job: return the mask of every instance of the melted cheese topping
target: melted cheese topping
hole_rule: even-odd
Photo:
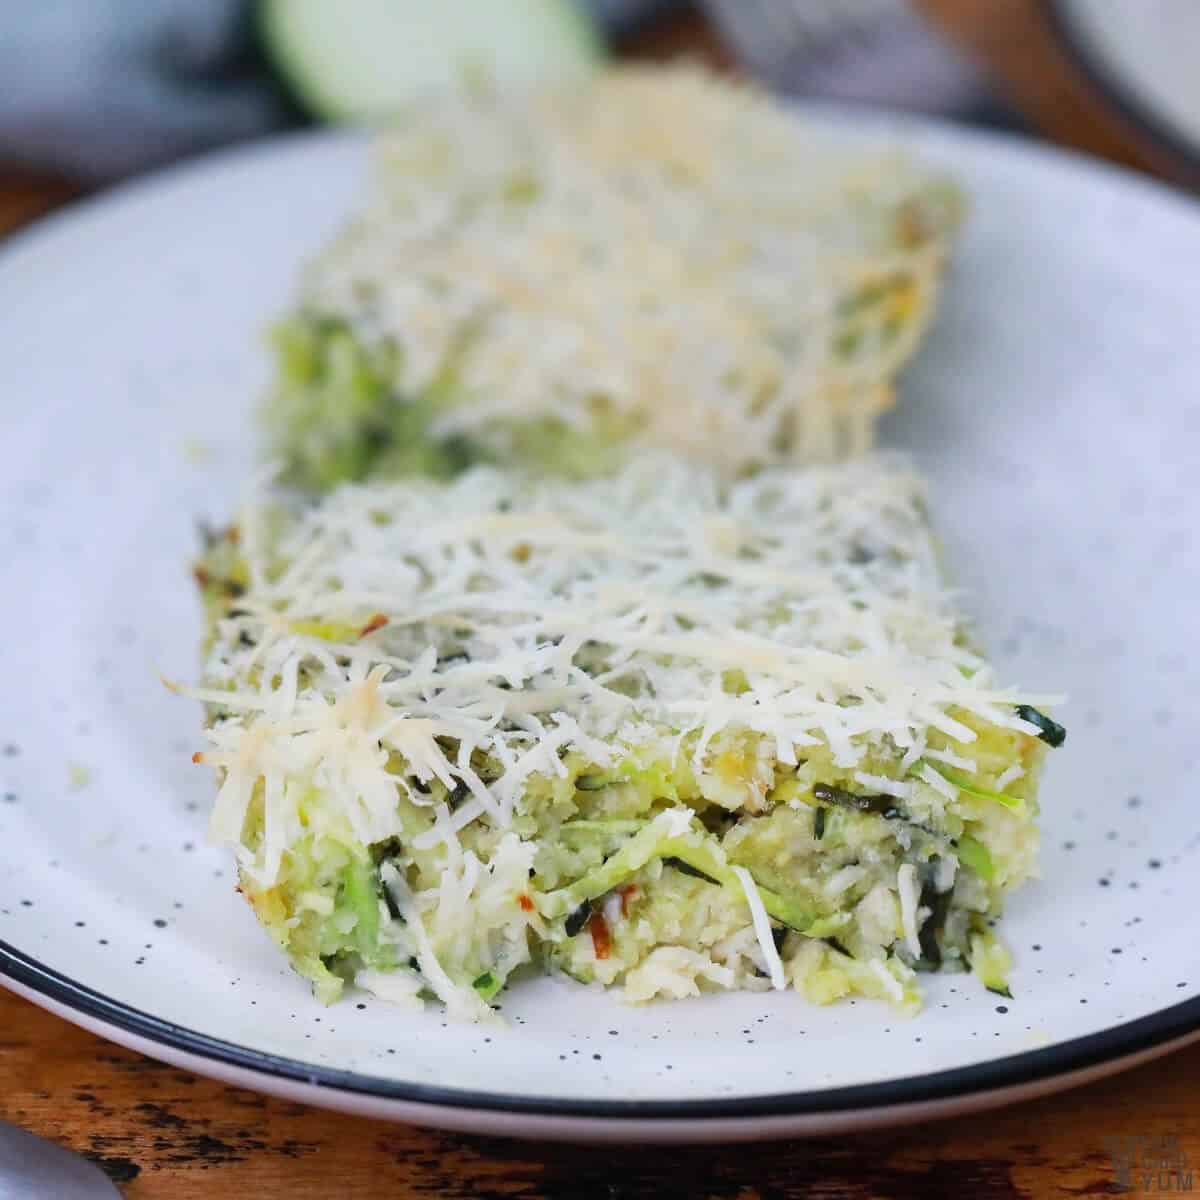
[[[459,401],[443,411],[437,433],[467,433],[503,452],[512,420],[554,418],[569,426],[687,450],[733,468],[789,457],[824,459],[866,448],[875,416],[890,402],[890,381],[923,335],[959,202],[952,188],[894,154],[853,152],[810,134],[762,92],[691,69],[622,68],[569,91],[445,99],[405,115],[381,142],[376,182],[363,212],[307,272],[300,299],[302,308],[347,319],[366,343],[390,340],[402,352],[398,391],[411,396],[450,378]]]
[[[899,458],[875,456],[837,467],[771,471],[731,484],[713,470],[662,455],[636,456],[613,477],[573,483],[478,468],[445,485],[424,481],[344,487],[314,507],[286,517],[268,503],[251,509],[241,519],[251,584],[232,615],[218,622],[203,687],[191,693],[218,709],[205,759],[223,773],[211,827],[216,839],[241,847],[251,797],[261,782],[265,833],[254,854],[242,846],[242,864],[264,883],[275,879],[284,847],[322,822],[341,821],[365,845],[397,834],[397,796],[432,806],[426,785],[437,778],[463,801],[455,816],[443,812],[428,840],[454,842],[461,823],[479,818],[507,824],[532,774],[562,775],[565,750],[603,768],[652,743],[676,755],[686,734],[697,760],[723,730],[754,730],[790,765],[816,742],[830,747],[839,765],[855,770],[870,751],[915,762],[932,728],[968,743],[976,736],[954,713],[1034,734],[1013,707],[1054,701],[998,688],[987,665],[969,648],[937,569],[934,543],[923,518],[923,483]],[[500,777],[485,783],[471,764],[477,750],[499,765]],[[905,787],[866,773],[870,786]]]

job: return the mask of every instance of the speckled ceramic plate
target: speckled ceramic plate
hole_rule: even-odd
[[[959,173],[975,204],[935,337],[906,385],[888,440],[911,448],[931,474],[948,553],[1006,676],[1036,688],[1068,691],[1069,739],[1046,778],[1044,878],[1016,896],[1004,930],[1015,952],[1014,999],[1002,1002],[962,976],[932,979],[926,1011],[907,1021],[870,1002],[816,1009],[792,995],[728,995],[634,1011],[613,998],[550,980],[526,985],[505,1000],[506,1029],[446,1025],[436,1008],[417,1015],[359,997],[324,1010],[283,966],[234,890],[229,861],[203,843],[211,777],[187,761],[199,743],[197,710],[163,691],[156,673],[189,674],[200,619],[185,568],[196,516],[222,517],[252,463],[249,411],[265,372],[257,331],[283,302],[298,259],[330,230],[351,200],[364,164],[362,144],[337,135],[305,136],[212,159],[74,207],[0,250],[0,563],[0,964],[11,987],[72,1020],[153,1055],[242,1084],[352,1111],[466,1129],[537,1136],[680,1140],[825,1132],[977,1108],[1068,1085],[1163,1051],[1200,1031],[1199,814],[1195,803],[1198,561],[1200,434],[1200,211],[1189,201],[1142,180],[1024,144],[919,124],[884,129]]]

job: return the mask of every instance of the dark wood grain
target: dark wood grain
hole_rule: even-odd
[[[595,1149],[521,1144],[431,1132],[318,1111],[214,1083],[108,1044],[0,991],[0,1116],[84,1153],[102,1166],[132,1200],[198,1200],[215,1197],[309,1200],[384,1196],[401,1200],[796,1200],[999,1200],[1118,1195],[1108,1138],[1177,1138],[1179,1149],[1200,1173],[1200,1046],[1096,1085],[1026,1105],[910,1130],[763,1146],[678,1149]],[[1009,62],[1008,78],[1050,132],[1069,142],[1141,165],[1159,165],[1135,142],[1105,126],[1103,111],[1070,96],[1075,83],[1037,78],[1056,60],[1035,49],[1022,65],[1038,17],[1036,0],[922,0],[990,62]],[[0,234],[71,196],[67,183],[0,172]],[[653,57],[684,50],[723,66],[728,62],[702,25],[684,22],[644,35],[640,50]]]
[[[916,0],[922,10],[986,67],[997,85],[1042,134],[1060,143],[1195,187],[1200,185],[1200,174],[1126,118],[1118,106],[1096,86],[1058,37],[1045,0]]]
[[[5,169],[0,163],[0,235],[10,232],[74,196],[78,190],[64,180]]]

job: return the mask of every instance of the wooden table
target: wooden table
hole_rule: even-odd
[[[827,1200],[906,1199],[991,1200],[1119,1194],[1110,1139],[1172,1139],[1200,1176],[1200,1046],[1092,1086],[1022,1106],[910,1130],[757,1147],[622,1151],[521,1144],[424,1131],[328,1113],[222,1086],[108,1044],[0,990],[0,1116],[74,1148],[98,1162],[131,1198],[274,1197],[303,1200],[385,1196],[403,1200],[621,1200],[640,1196],[657,1200],[781,1200],[809,1196]],[[0,233],[71,196],[64,182],[0,173]],[[703,31],[677,27],[644,44],[651,55],[682,47],[717,57]],[[969,0],[976,13],[997,14],[990,0]],[[952,18],[957,0],[926,0]],[[1135,1194],[1161,1194],[1161,1186],[1143,1190],[1135,1171]],[[1030,3],[1014,0],[1013,9],[1029,17]]]
[[[1092,1086],[1024,1105],[907,1130],[756,1146],[666,1149],[598,1149],[528,1144],[432,1132],[325,1112],[220,1085],[116,1047],[0,991],[0,1116],[85,1153],[104,1168],[132,1200],[183,1200],[235,1196],[255,1200],[332,1200],[383,1197],[399,1200],[786,1200],[1001,1200],[1104,1196],[1117,1193],[1109,1138],[1173,1138],[1196,1172],[1195,1188],[1200,1193],[1200,1045]]]

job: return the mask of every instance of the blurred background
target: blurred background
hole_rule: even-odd
[[[378,118],[407,94],[461,74],[468,57],[499,74],[537,78],[584,57],[699,58],[724,70],[751,74],[779,93],[924,112],[1041,137],[1146,170],[1189,187],[1200,186],[1200,4],[1197,0],[440,0],[436,6],[409,0],[119,0],[10,0],[0,8],[0,233],[78,194],[205,150],[313,122]]]

